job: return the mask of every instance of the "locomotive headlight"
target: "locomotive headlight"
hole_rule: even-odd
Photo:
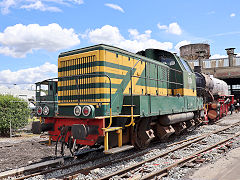
[[[49,109],[46,105],[43,109],[43,113],[44,115],[48,115],[49,113]]]
[[[74,115],[76,116],[80,116],[81,114],[81,107],[79,106],[75,106],[74,109]]]
[[[37,115],[41,115],[42,113],[42,107],[38,106],[37,109]]]
[[[82,110],[83,115],[85,116],[89,116],[91,112],[91,107],[89,106],[84,106]]]

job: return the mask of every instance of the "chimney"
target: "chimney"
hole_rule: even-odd
[[[194,72],[196,72],[201,73],[202,69],[202,67],[200,66],[194,66]]]
[[[199,67],[200,65],[203,69],[203,60],[205,56],[206,52],[207,51],[198,51],[196,52],[198,55]]]
[[[235,56],[234,51],[235,48],[226,48],[225,51],[226,49],[229,61],[229,67],[232,67],[233,65],[233,60]]]

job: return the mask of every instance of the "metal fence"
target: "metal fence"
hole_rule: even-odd
[[[229,67],[229,59],[227,58],[220,58],[218,59],[206,59],[202,60],[203,62],[203,67],[201,68],[208,68],[225,67]],[[199,60],[188,60],[189,64],[193,69],[195,67],[193,66],[198,66],[199,64]],[[235,57],[233,60],[233,66],[240,66],[240,57]]]

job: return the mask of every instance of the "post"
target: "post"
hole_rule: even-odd
[[[225,49],[227,52],[229,63],[229,67],[232,67],[233,65],[234,54],[235,56],[234,51],[235,48],[227,48]]]
[[[10,138],[12,138],[12,130],[11,117],[10,120]]]
[[[118,129],[120,130],[117,130],[118,138],[118,147],[122,147],[122,129]]]
[[[104,140],[104,150],[107,151],[108,149],[108,131],[103,132],[105,133]]]
[[[49,140],[48,145],[51,146],[51,136],[49,134]]]
[[[200,65],[203,69],[203,60],[205,56],[206,52],[207,51],[198,51],[196,52],[198,55],[199,67]]]

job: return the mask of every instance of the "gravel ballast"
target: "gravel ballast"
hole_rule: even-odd
[[[142,151],[147,153],[139,157],[133,158],[130,160],[124,161],[100,168],[92,170],[87,176],[81,174],[75,179],[97,179],[99,178],[120,170],[159,154],[163,153],[179,146],[177,145],[167,147],[167,145],[183,140],[199,136],[202,134],[209,133],[223,128],[228,125],[233,124],[240,121],[237,113],[223,118],[218,124],[200,126],[195,130],[177,137],[178,136],[172,137],[170,142],[153,144],[147,149]],[[2,171],[27,165],[36,162],[41,161],[47,157],[50,158],[54,157],[54,146],[48,146],[37,143],[42,139],[38,137],[33,137],[20,140],[14,139],[8,142],[8,141],[0,139],[0,145],[8,143],[14,145],[11,147],[1,148],[0,153],[1,157],[0,162],[0,170]],[[223,135],[214,134],[205,139],[202,144],[195,143],[187,148],[170,154],[165,158],[160,158],[150,163],[145,164],[144,170],[153,171],[160,169],[183,158],[212,144],[214,144],[232,135],[231,132],[238,132],[240,128],[236,127],[229,131],[226,130],[227,133]],[[57,171],[53,173],[50,173],[45,176],[41,176],[30,178],[28,179],[46,179],[60,176],[64,174],[102,163],[110,160],[119,159],[134,154],[141,152],[134,150],[130,150],[125,152],[104,157],[98,160],[91,162],[65,170]],[[182,179],[189,176],[195,170],[199,168],[202,164],[194,164],[191,166],[179,168],[180,167],[173,168],[166,179]],[[227,156],[227,151],[216,149],[208,153],[204,154],[202,158],[206,159],[203,164],[211,163],[215,161],[223,156]],[[93,152],[82,159],[99,156],[100,152]],[[239,139],[235,138],[238,140],[233,141],[231,148],[232,149],[239,147]],[[118,179],[118,176],[113,179]],[[73,162],[79,161],[78,159]]]

